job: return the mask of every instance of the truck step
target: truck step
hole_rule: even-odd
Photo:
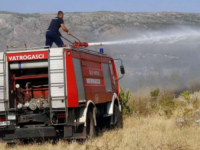
[[[5,103],[6,102],[7,104],[8,100],[0,100],[0,103]]]
[[[75,122],[74,124],[78,126],[81,125],[85,124],[85,122]]]
[[[67,110],[51,110],[51,112],[65,112]]]
[[[103,115],[103,117],[111,117],[113,115],[111,114],[107,114]]]
[[[86,123],[84,122],[74,122],[74,124],[65,124],[68,126],[75,126],[84,125]]]
[[[9,111],[16,111],[18,109],[14,108],[9,108]]]
[[[77,126],[82,125],[86,122],[77,122],[76,124],[76,122],[73,124],[64,123],[58,124],[50,124],[50,126]]]

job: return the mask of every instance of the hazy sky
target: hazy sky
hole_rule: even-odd
[[[111,11],[132,12],[151,12],[166,11],[187,12],[193,12],[200,13],[200,0],[69,0],[16,0],[0,0],[0,11],[20,12],[21,13],[43,13],[56,12],[59,10],[61,10],[65,12],[83,12],[104,11]]]

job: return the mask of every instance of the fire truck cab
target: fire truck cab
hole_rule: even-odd
[[[122,120],[121,107],[119,99],[119,86],[116,68],[115,67],[114,59],[108,55],[78,47],[64,47],[66,48],[30,49],[8,50],[8,51],[0,53],[0,138],[6,141],[20,140],[29,139],[46,138],[83,139],[94,136],[96,132],[96,127],[111,125],[119,127],[122,127]],[[122,64],[121,69],[122,74],[124,74],[124,68]]]

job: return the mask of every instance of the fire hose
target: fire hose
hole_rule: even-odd
[[[75,47],[82,47],[95,46],[103,46],[103,43],[93,43],[81,42],[78,38],[71,34],[69,35],[71,36],[75,39],[78,40],[74,42],[74,43],[69,40],[61,35],[61,37],[70,43]]]

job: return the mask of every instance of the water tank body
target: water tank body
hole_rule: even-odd
[[[46,60],[44,61],[28,61],[16,62],[10,63],[10,69],[13,70],[22,69],[26,69],[41,68],[48,68],[48,61]]]

